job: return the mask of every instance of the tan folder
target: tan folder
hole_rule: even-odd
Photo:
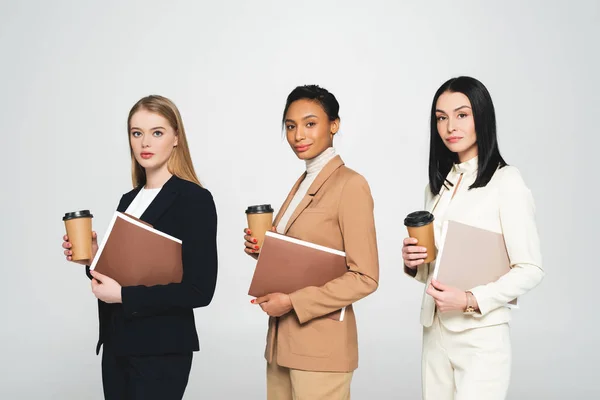
[[[273,293],[283,293],[288,294],[309,286],[322,286],[328,282],[341,276],[348,271],[345,253],[340,251],[269,231],[265,233],[265,238],[248,292],[250,296],[258,297]],[[345,313],[345,307],[328,315],[328,318],[336,320],[343,321]]]
[[[442,243],[439,250],[433,277],[443,284],[466,290],[495,281],[510,271],[510,262],[503,235],[499,233],[467,225],[454,221],[448,221],[443,224]],[[507,305],[512,308],[518,303],[516,298]]]
[[[181,282],[183,273],[181,247],[182,241],[157,230],[150,225],[138,219],[124,213],[116,212],[113,216],[106,234],[95,258],[89,268],[116,280],[122,286],[144,285],[148,286]]]

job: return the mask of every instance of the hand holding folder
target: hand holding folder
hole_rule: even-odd
[[[502,234],[452,221],[446,221],[443,228],[441,244],[436,263],[433,278],[448,286],[452,286],[465,291],[475,287],[493,282],[510,271],[511,266],[504,239]],[[515,299],[506,306],[511,307],[517,307],[517,299]]]
[[[130,286],[143,285],[148,286],[182,282],[183,270],[181,250],[182,241],[155,229],[150,225],[138,219],[123,213],[116,212],[113,216],[106,234],[95,258],[90,266],[90,270],[95,270],[115,280],[122,286]]]
[[[348,271],[345,253],[340,251],[272,232],[266,232],[265,239],[258,260],[248,294],[255,297],[259,297],[272,293],[281,293],[288,294],[309,286],[322,286],[328,282],[341,276]]]

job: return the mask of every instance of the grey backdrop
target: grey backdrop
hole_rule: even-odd
[[[599,397],[596,288],[599,276],[592,227],[597,225],[597,172],[591,173],[598,148],[599,5],[594,1],[467,2],[301,1],[136,2],[98,1],[5,1],[0,2],[0,103],[2,191],[0,386],[1,399],[101,399],[100,358],[93,353],[97,335],[97,306],[81,266],[65,262],[61,251],[62,213],[87,207],[95,214],[94,227],[102,235],[122,193],[130,190],[126,119],[129,108],[141,97],[155,92],[173,99],[182,111],[197,172],[216,200],[219,217],[219,280],[213,304],[196,312],[202,351],[195,356],[186,399],[261,399],[265,397],[265,363],[262,357],[267,319],[245,295],[254,264],[242,251],[243,208],[252,203],[269,202],[278,208],[303,167],[281,137],[280,118],[286,96],[295,85],[317,83],[334,92],[341,104],[342,129],[335,143],[347,164],[367,177],[374,194],[382,278],[378,292],[357,304],[361,363],[353,381],[353,399],[417,399],[420,395],[420,328],[418,317],[423,286],[403,276],[400,245],[405,233],[401,217],[422,205],[427,165],[429,107],[434,92],[445,79],[461,74],[475,75],[489,87],[497,109],[500,146],[506,159],[520,169],[535,198],[547,278],[523,300],[511,323],[515,359],[509,399],[590,399]]]

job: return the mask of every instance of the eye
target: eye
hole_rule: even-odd
[[[469,115],[465,113],[460,113],[459,115],[458,113],[458,118],[465,118]]]
[[[160,137],[164,134],[160,131],[154,131],[153,134],[153,136],[158,137]]]
[[[443,115],[439,115],[438,117],[437,115],[437,121],[439,122],[443,121],[447,119],[447,117]]]
[[[309,122],[305,125],[309,128],[311,128],[315,126],[317,124],[314,122]]]
[[[295,125],[291,124],[287,124],[286,127],[287,130],[293,130],[295,127]]]
[[[138,131],[135,131],[131,132],[131,135],[136,138],[141,137],[142,135],[142,133]]]

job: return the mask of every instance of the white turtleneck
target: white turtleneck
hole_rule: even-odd
[[[314,158],[306,161],[306,175],[294,196],[276,228],[278,233],[283,234],[290,218],[314,181],[325,165],[337,155],[334,147],[330,147]]]

